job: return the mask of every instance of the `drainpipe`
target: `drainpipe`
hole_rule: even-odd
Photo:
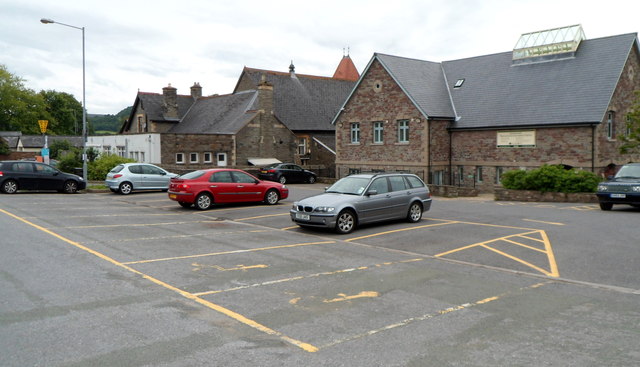
[[[432,162],[431,147],[432,144],[431,139],[431,121],[428,117],[426,121],[427,123],[427,128],[428,156],[428,164],[427,179],[427,183],[432,183],[431,180],[431,172],[432,168],[431,166]]]
[[[591,161],[591,169],[594,174],[595,172],[595,133],[596,125],[592,125],[592,149],[591,156],[592,154]]]
[[[454,182],[453,178],[452,161],[452,131],[450,130],[448,131],[449,135],[449,174],[450,172],[449,179],[449,185],[452,185],[453,187]]]

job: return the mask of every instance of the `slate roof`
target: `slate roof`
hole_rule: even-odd
[[[40,148],[44,146],[44,140],[45,140],[43,135],[21,135],[20,139],[24,148]],[[83,141],[82,136],[67,136],[49,135],[47,138],[48,144],[50,147],[53,142],[67,140],[72,146],[79,147],[83,147]]]
[[[4,139],[10,149],[14,150],[17,149],[18,144],[22,135],[23,134],[19,131],[0,131],[0,138]]]
[[[635,43],[637,48],[637,35],[634,33],[582,41],[573,58],[546,62],[512,65],[512,53],[508,52],[466,59],[444,62],[443,67],[447,76],[448,84],[459,119],[453,128],[480,128],[488,125],[499,126],[519,126],[596,123],[602,121],[627,59]],[[464,82],[460,88],[453,88],[454,83],[464,77]]]
[[[149,120],[158,121],[164,121],[165,119],[162,112],[162,108],[164,100],[163,94],[143,92],[138,92],[138,98],[147,115]],[[187,112],[194,102],[194,98],[190,95],[177,95],[178,111],[178,118],[181,119]]]
[[[179,124],[172,127],[168,132],[171,133],[194,134],[235,134],[251,120],[257,113],[257,101],[258,91],[254,90],[250,90],[233,94],[218,96],[203,97],[199,98],[182,118]]]
[[[468,129],[545,126],[575,124],[594,124],[602,121],[625,64],[633,47],[638,47],[637,33],[633,33],[582,41],[574,57],[552,61],[512,64],[512,51],[438,63],[375,53],[365,70],[364,75],[375,60],[379,61],[421,112],[428,118],[449,118],[455,120],[450,127],[454,129]],[[453,88],[458,79],[465,79],[460,88]],[[334,124],[338,118],[338,114],[333,119]]]
[[[355,85],[354,81],[292,73],[255,69],[245,67],[243,71],[257,85],[260,81],[263,74],[268,82],[273,85],[274,97],[274,110],[276,117],[286,125],[291,131],[334,131],[335,127],[330,123]]]

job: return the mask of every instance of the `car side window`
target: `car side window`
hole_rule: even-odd
[[[424,187],[424,183],[421,180],[414,176],[405,176],[411,188],[415,188]]]
[[[292,165],[291,168],[294,170],[298,171],[302,171],[302,168],[301,167],[296,165]]]
[[[33,165],[30,163],[17,163],[15,164],[14,165],[14,170],[18,172],[33,172]]]
[[[233,176],[235,180],[235,182],[240,183],[255,183],[255,179],[252,177],[242,172],[233,172]]]
[[[153,166],[150,166],[146,165],[141,167],[143,167],[143,169],[142,171],[146,174],[161,175],[162,173],[163,172],[159,169]]]
[[[388,183],[387,184],[387,179],[383,177],[384,178],[379,178],[374,180],[371,185],[370,184],[369,190],[376,190],[378,194],[386,193],[389,192]]]
[[[407,186],[406,188],[405,182],[402,176],[392,176],[388,178],[391,185],[391,191],[399,191],[406,190]]]
[[[131,173],[138,174],[142,174],[142,167],[138,165],[133,165],[135,166],[129,166],[129,170]]]
[[[45,173],[52,174],[56,172],[56,170],[49,166],[41,164],[35,164],[36,171],[39,173]]]
[[[230,171],[222,171],[220,172],[215,172],[212,176],[211,174],[209,182],[228,183],[232,183],[233,181]]]

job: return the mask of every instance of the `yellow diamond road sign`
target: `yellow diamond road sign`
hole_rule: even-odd
[[[38,123],[40,127],[41,133],[46,133],[48,122],[48,120],[38,120]]]

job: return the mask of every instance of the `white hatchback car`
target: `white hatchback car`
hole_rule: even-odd
[[[109,187],[112,192],[119,192],[120,194],[127,195],[133,191],[146,190],[158,190],[167,191],[169,186],[170,179],[179,175],[167,171],[155,165],[144,163],[127,163],[120,164],[113,168],[107,175],[105,181],[105,185]]]

